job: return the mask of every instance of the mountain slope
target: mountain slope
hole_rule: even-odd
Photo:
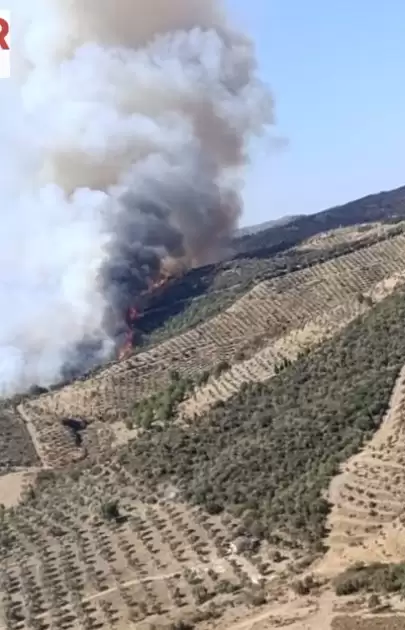
[[[268,628],[289,623],[293,629],[353,628],[369,614],[364,603],[348,598],[337,601],[335,574],[356,559],[397,562],[401,556],[402,506],[402,380],[405,352],[405,243],[404,228],[405,188],[371,197],[310,217],[302,217],[236,241],[239,253],[235,258],[191,271],[148,298],[137,332],[140,345],[131,358],[102,367],[88,376],[40,395],[28,395],[2,402],[0,454],[1,459],[0,508],[0,629],[21,630],[62,628],[67,630],[181,628]],[[395,611],[385,622],[395,628],[398,601],[383,590],[402,569],[367,567],[367,576],[376,575],[372,587]],[[392,577],[382,585],[376,578],[384,571]],[[353,576],[342,575],[340,584],[352,584]]]
[[[251,251],[257,255],[259,251],[275,253],[297,245],[301,242],[321,232],[329,231],[340,227],[379,221],[395,221],[405,218],[405,186],[397,189],[373,194],[337,207],[329,209],[310,215],[300,215],[295,219],[285,225],[270,228],[252,235],[245,236],[235,241],[235,246],[241,255],[248,255]]]

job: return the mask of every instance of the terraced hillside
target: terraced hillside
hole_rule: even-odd
[[[400,292],[377,305],[365,316],[352,322],[346,329],[308,355],[301,357],[266,383],[248,384],[224,406],[216,408],[192,425],[186,427],[169,425],[166,429],[147,432],[131,443],[131,469],[148,478],[151,484],[169,478],[183,489],[186,498],[214,510],[232,506],[238,514],[249,514],[245,524],[255,532],[272,538],[276,531],[289,545],[292,537],[294,546],[319,542],[323,535],[328,511],[323,497],[330,479],[338,470],[338,463],[346,460],[381,424],[396,378],[405,360],[405,332],[403,326],[405,311],[404,292]]]
[[[303,241],[297,248],[298,250],[303,249],[312,249],[319,248],[324,249],[326,245],[329,247],[335,247],[347,243],[353,243],[370,240],[374,236],[385,236],[391,233],[395,233],[399,226],[403,226],[405,222],[401,221],[393,224],[378,222],[365,223],[353,226],[339,228],[319,233],[312,237]]]
[[[139,340],[143,346],[159,343],[196,326],[228,308],[261,281],[273,279],[332,259],[345,254],[353,252],[404,232],[405,221],[397,221],[393,224],[380,222],[332,230],[326,233],[322,231],[312,239],[304,240],[295,248],[286,249],[275,255],[267,252],[263,254],[254,252],[243,258],[237,257],[219,264],[192,270],[183,277],[171,281],[170,290],[153,295],[141,320],[137,322],[137,330],[142,334]]]
[[[404,450],[405,428],[405,366],[398,377],[383,424],[363,451],[356,455],[345,464],[343,473],[334,479],[330,489],[330,500],[333,506],[329,519],[330,533],[328,539],[329,551],[323,562],[325,569],[334,571],[337,566],[345,568],[357,562],[401,562],[405,551],[405,517],[403,508],[405,493],[405,459]]]
[[[41,472],[36,486],[31,479],[26,485],[23,502],[11,511],[3,512],[1,529],[2,605],[4,628],[122,628],[143,622],[201,623],[205,620],[230,620],[234,607],[251,616],[251,605],[274,606],[276,599],[286,597],[303,560],[315,559],[322,549],[328,510],[323,495],[340,462],[346,461],[381,424],[395,382],[405,361],[405,293],[400,291],[374,307],[320,347],[286,368],[267,383],[246,386],[243,392],[190,427],[171,425],[141,432],[134,441],[115,447],[108,438],[83,460],[61,474],[50,471]]]
[[[332,260],[260,284],[223,313],[187,332],[113,366],[86,381],[79,381],[60,390],[24,403],[21,408],[24,416],[28,417],[40,440],[48,442],[50,456],[54,464],[59,457],[58,442],[63,449],[67,443],[66,433],[55,419],[77,417],[92,422],[124,422],[130,419],[135,402],[153,391],[168,379],[168,372],[174,370],[189,376],[214,369],[218,363],[239,361],[251,347],[269,346],[287,334],[300,329],[316,320],[328,327],[328,317],[336,319],[336,310],[343,304],[349,305],[348,322],[357,311],[350,310],[363,295],[384,280],[399,276],[405,269],[405,235],[400,235]]]
[[[295,328],[290,331],[254,354],[252,358],[238,362],[229,369],[221,372],[219,376],[212,375],[206,384],[195,388],[191,395],[179,406],[182,419],[192,419],[202,414],[218,403],[223,403],[234,395],[247,383],[264,382],[276,375],[278,371],[295,360],[302,354],[308,352],[322,342],[332,337],[357,317],[371,309],[374,305],[383,300],[405,282],[405,272],[401,271],[374,285],[371,290],[345,299],[337,306],[333,306],[328,310],[305,323],[299,328]]]
[[[403,490],[403,423],[405,364],[405,238],[403,221],[380,222],[380,208],[369,203],[366,224],[313,232],[313,220],[294,248],[274,256],[252,255],[194,271],[175,282],[147,308],[143,325],[148,332],[147,317],[153,319],[144,347],[128,360],[110,365],[85,378],[45,394],[19,397],[2,403],[0,423],[0,630],[184,629],[261,630],[288,625],[292,630],[336,628],[400,628],[404,618],[400,594],[405,587]],[[172,316],[160,342],[153,331],[162,316],[158,301]],[[181,322],[182,313],[194,309],[196,319]],[[196,324],[198,308],[203,307],[200,324]],[[359,560],[367,564],[364,568],[351,566]],[[381,606],[391,612],[380,618]],[[376,560],[388,564],[367,566]]]

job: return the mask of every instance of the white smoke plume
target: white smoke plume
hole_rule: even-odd
[[[224,237],[234,230],[240,213],[241,169],[247,161],[247,146],[251,137],[263,133],[273,121],[273,104],[270,94],[257,78],[252,42],[229,25],[220,3],[214,0],[12,0],[12,70],[18,83],[9,95],[9,123],[1,132],[1,182],[3,191],[0,236],[0,394],[7,395],[35,384],[48,385],[62,378],[64,366],[71,361],[80,361],[84,370],[107,357],[121,328],[125,311],[150,276],[156,276],[163,258],[178,259],[190,266],[213,260]],[[81,343],[98,341],[98,352],[86,358]]]

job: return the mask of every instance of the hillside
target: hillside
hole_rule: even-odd
[[[257,233],[265,230],[283,225],[292,221],[298,218],[298,216],[292,215],[286,215],[274,220],[266,221],[262,223],[256,225],[252,225],[244,227],[237,229],[234,236],[237,238],[248,235],[257,234]]]
[[[403,546],[405,475],[403,466],[405,365],[405,188],[400,188],[241,237],[234,241],[235,256],[215,265],[194,269],[148,297],[136,329],[137,345],[131,358],[103,366],[85,377],[47,391],[0,401],[0,630],[184,629],[264,630],[279,627],[316,630],[394,629],[405,627]]]
[[[300,215],[292,221],[280,226],[270,228],[251,235],[244,236],[236,241],[236,246],[241,255],[246,255],[253,251],[255,254],[268,251],[276,252],[297,245],[303,241],[317,234],[346,226],[351,226],[379,221],[394,221],[404,218],[405,208],[405,186],[394,190],[373,194],[352,202],[308,216]]]

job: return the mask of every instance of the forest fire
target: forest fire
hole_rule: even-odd
[[[13,124],[0,128],[7,174],[4,179],[2,207],[5,218],[0,231],[1,253],[10,265],[0,265],[0,352],[2,375],[0,390],[8,395],[32,386],[59,383],[66,373],[83,375],[116,357],[128,329],[125,313],[134,304],[143,314],[133,328],[146,330],[147,300],[139,299],[152,275],[150,291],[161,290],[179,264],[189,269],[221,259],[224,243],[231,239],[242,212],[243,170],[248,166],[251,141],[267,135],[274,123],[274,101],[266,85],[259,78],[253,42],[228,19],[222,0],[126,0],[13,0],[19,44],[16,48],[16,85],[11,87]],[[14,304],[24,304],[16,318]],[[50,21],[38,18],[51,11]],[[17,242],[22,244],[25,254],[21,256]],[[47,281],[37,285],[44,273]],[[124,348],[131,347],[128,335]]]
[[[117,359],[120,361],[127,359],[132,353],[135,343],[135,323],[142,315],[140,303],[142,302],[142,298],[153,294],[158,290],[166,286],[170,280],[177,276],[181,275],[184,271],[183,267],[178,266],[174,269],[173,265],[167,265],[166,261],[162,261],[161,269],[156,279],[150,278],[148,284],[148,288],[137,296],[138,306],[133,305],[129,308],[126,314],[125,320],[127,326],[127,330],[124,341],[118,350]]]
[[[124,341],[123,345],[119,348],[117,356],[118,360],[122,360],[128,357],[132,352],[134,345],[134,335],[133,326],[136,321],[140,316],[140,311],[135,307],[133,306],[128,309],[125,320],[126,320],[127,330]]]
[[[126,334],[124,343],[118,351],[117,358],[120,362],[121,361],[127,358],[131,355],[134,345],[134,334],[131,328]]]

